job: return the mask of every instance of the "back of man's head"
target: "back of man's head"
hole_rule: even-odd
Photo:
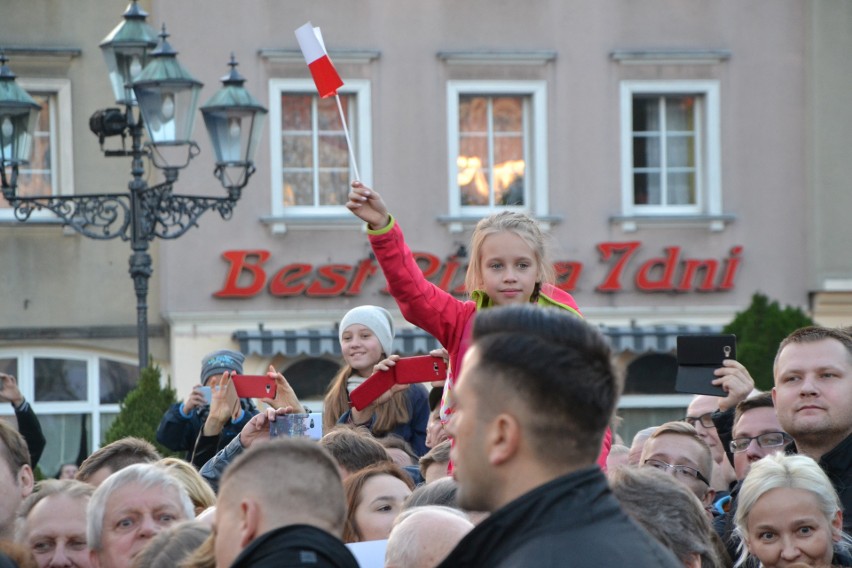
[[[397,517],[387,543],[385,568],[431,568],[439,564],[459,542],[474,526],[463,512],[452,508],[432,505],[418,507],[404,511]]]
[[[690,562],[700,558],[701,568],[715,568],[720,565],[714,540],[714,532],[709,519],[700,501],[689,489],[680,484],[672,483],[664,473],[653,468],[618,468],[608,473],[612,491],[626,512],[657,540],[675,553],[685,566],[692,566]]]
[[[153,463],[159,461],[161,457],[154,446],[144,439],[132,437],[125,437],[100,448],[85,459],[76,474],[75,479],[98,486],[106,477],[131,465],[142,463]]]
[[[261,508],[264,524],[258,528],[257,536],[279,527],[298,524],[305,524],[319,528],[338,537],[342,535],[346,511],[342,482],[337,466],[332,457],[315,442],[287,438],[254,445],[227,468],[221,482],[217,506],[217,519],[220,514],[235,514],[241,502],[251,501]]]
[[[524,305],[481,311],[475,319],[473,337],[477,352],[477,380],[472,381],[472,389],[484,404],[484,408],[501,409],[521,408],[527,442],[541,461],[556,464],[591,465],[599,454],[602,436],[613,414],[620,387],[611,359],[611,350],[603,335],[587,323],[560,310],[543,309]]]
[[[385,448],[364,428],[355,428],[340,426],[333,429],[321,438],[320,445],[328,451],[343,471],[344,475],[350,475],[369,466],[388,461],[392,461]]]

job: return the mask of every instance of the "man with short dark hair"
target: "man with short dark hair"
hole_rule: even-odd
[[[141,463],[153,463],[158,461],[162,458],[154,446],[149,442],[143,439],[134,437],[125,437],[100,448],[85,459],[78,470],[75,479],[97,486],[112,474],[131,465]]]
[[[455,444],[451,453],[459,486],[458,501],[461,508],[493,513],[466,536],[440,566],[444,568],[538,566],[600,567],[605,566],[659,567],[680,566],[676,558],[626,516],[611,493],[596,461],[604,434],[617,402],[619,382],[611,363],[611,351],[604,337],[593,327],[562,312],[530,306],[509,306],[482,311],[475,318],[472,339],[456,389],[456,409],[448,425]]]
[[[335,462],[327,452],[312,441],[285,438],[253,445],[229,465],[222,478],[214,523],[216,566],[246,567],[309,566],[317,568],[357,568],[357,562],[341,540],[346,516],[346,507],[341,478]]]
[[[33,491],[34,479],[27,444],[22,436],[4,421],[0,419],[0,466],[0,540],[12,540],[14,536],[15,518],[16,512],[21,502]]]
[[[797,451],[816,460],[831,480],[840,497],[843,508],[843,530],[848,533],[852,528],[852,337],[842,330],[817,326],[809,326],[795,331],[781,342],[774,362],[774,384],[772,394],[779,423],[795,442]]]

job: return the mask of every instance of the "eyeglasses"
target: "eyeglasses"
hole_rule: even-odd
[[[734,439],[730,443],[730,450],[734,453],[745,452],[753,440],[756,440],[758,445],[763,448],[770,447],[776,447],[785,445],[789,442],[789,438],[785,432],[769,432],[753,437],[746,437]]]
[[[647,459],[643,464],[667,472],[670,468],[673,472],[675,477],[679,477],[685,479],[689,478],[699,480],[709,486],[710,482],[696,469],[689,466],[669,464],[660,460],[654,459]]]
[[[700,423],[704,428],[710,429],[715,427],[714,423],[712,419],[712,412],[709,412],[697,417],[693,417],[687,416],[682,420],[695,427],[696,423]]]

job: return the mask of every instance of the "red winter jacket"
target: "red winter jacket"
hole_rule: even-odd
[[[441,410],[442,419],[446,420],[453,411],[454,405],[452,394],[455,379],[459,374],[463,357],[470,343],[473,319],[477,310],[491,306],[491,299],[483,292],[478,290],[471,293],[472,300],[462,301],[427,280],[422,273],[404,239],[402,231],[392,216],[387,227],[377,230],[368,230],[371,246],[386,278],[389,291],[396,301],[405,319],[432,335],[448,350],[450,362]],[[541,306],[565,309],[579,317],[583,317],[572,296],[568,293],[549,284],[543,284],[537,302]],[[611,430],[607,428],[598,462],[604,470],[612,439]]]

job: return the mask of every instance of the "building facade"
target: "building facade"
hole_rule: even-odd
[[[852,116],[841,94],[849,81],[849,3],[776,0],[673,2],[658,1],[412,2],[235,3],[219,0],[175,2],[141,1],[155,29],[165,22],[181,63],[205,84],[202,101],[213,95],[233,51],[247,87],[270,110],[253,177],[229,222],[210,213],[178,240],[155,243],[149,307],[152,353],[183,397],[196,383],[203,354],[226,346],[247,353],[247,373],[280,367],[306,398],[318,398],[340,361],[335,326],[347,310],[361,304],[379,304],[392,310],[402,334],[396,345],[402,353],[422,352],[435,344],[402,320],[371,254],[363,225],[342,206],[354,175],[383,195],[430,280],[460,297],[471,231],[478,218],[500,209],[521,209],[534,213],[548,233],[561,287],[573,294],[587,319],[608,333],[625,369],[646,356],[671,353],[678,333],[716,332],[759,291],[784,304],[811,309],[819,320],[843,325],[852,286],[852,262],[844,255],[848,130]],[[0,363],[16,373],[39,414],[67,428],[61,444],[45,454],[55,463],[67,458],[75,433],[97,443],[122,395],[112,385],[131,386],[135,359],[135,298],[127,273],[127,243],[85,239],[49,221],[18,223],[6,209],[0,228],[3,265],[17,267],[0,275],[8,300],[0,309]],[[129,179],[129,162],[104,158],[86,124],[93,110],[113,105],[98,44],[122,16],[94,1],[66,4],[37,1],[22,5],[3,0],[0,40],[21,85],[43,96],[50,109],[43,130],[49,142],[49,191],[68,193],[122,191]],[[307,21],[321,27],[326,47],[345,84],[339,93],[353,148],[351,160],[335,99],[318,98],[292,31]],[[622,399],[626,436],[647,424],[681,416],[689,397],[639,390]],[[208,195],[222,190],[213,177],[212,149],[197,125],[201,155],[179,176],[176,192]]]

